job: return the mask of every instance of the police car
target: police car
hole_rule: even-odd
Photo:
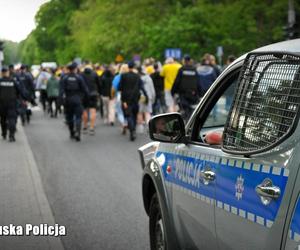
[[[142,190],[145,210],[149,217],[150,241],[151,249],[284,249],[300,249],[300,203],[299,199],[300,189],[300,126],[299,122],[300,92],[300,38],[263,47],[242,56],[225,69],[204,96],[188,122],[185,126],[182,117],[177,113],[165,114],[153,117],[149,124],[149,131],[152,142],[140,148],[139,152],[143,169]]]

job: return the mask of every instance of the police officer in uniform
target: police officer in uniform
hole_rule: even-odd
[[[136,128],[137,116],[139,109],[138,102],[142,91],[146,99],[145,103],[148,103],[148,97],[143,85],[144,85],[139,75],[134,72],[135,65],[133,61],[128,63],[129,72],[122,74],[120,80],[119,90],[121,93],[122,108],[124,116],[127,120],[130,133],[130,140],[133,141],[136,139]]]
[[[29,95],[30,99],[34,99],[35,97],[35,88],[33,78],[31,74],[27,71],[27,67],[26,65],[22,65],[20,68],[20,74],[18,75],[18,79],[20,83],[27,93]],[[22,99],[21,106],[21,116],[22,124],[25,125],[25,116],[28,124],[30,121],[31,111],[28,107],[27,103],[23,100]]]
[[[9,142],[15,142],[15,136],[17,116],[17,100],[20,94],[24,99],[28,98],[30,100],[26,94],[26,93],[14,79],[10,77],[8,69],[4,66],[1,71],[3,76],[0,79],[0,112],[1,124],[2,136],[5,140],[7,136],[7,130],[9,130]]]
[[[188,119],[192,113],[194,109],[194,105],[198,103],[202,95],[202,91],[198,74],[196,69],[193,64],[193,62],[190,56],[187,54],[184,58],[184,65],[180,68],[178,73],[171,91],[172,95],[179,94],[179,101],[180,107],[184,112],[184,119]]]
[[[66,120],[69,128],[70,134],[70,138],[80,142],[80,137],[81,123],[83,108],[82,104],[82,100],[84,96],[89,98],[89,92],[85,82],[81,76],[76,73],[77,66],[74,62],[68,66],[69,73],[64,76],[61,81],[60,86],[60,101],[64,98],[64,102],[66,111]]]

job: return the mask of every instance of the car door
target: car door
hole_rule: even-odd
[[[211,148],[191,140],[186,144],[180,144],[173,147],[167,156],[167,160],[171,170],[170,171],[167,178],[170,182],[172,186],[172,200],[173,218],[177,234],[182,244],[182,249],[217,249],[217,244],[215,226],[215,217],[214,212],[216,203],[215,194],[215,184],[216,186],[215,174],[223,153],[219,148]],[[216,129],[224,126],[230,106],[232,87],[228,91],[228,96],[224,95],[218,100],[213,110],[213,114],[221,118],[214,122],[217,126]],[[230,72],[230,78],[226,75],[222,78],[214,85],[219,85],[220,81],[225,86],[231,86],[237,77],[237,72],[234,70],[234,78]],[[196,111],[194,116],[200,118]],[[189,125],[192,127],[195,125]]]
[[[247,56],[238,81],[238,87],[230,113],[224,130],[223,141],[223,148],[224,154],[216,170],[216,204],[215,217],[219,249],[279,249],[280,247],[285,217],[295,179],[289,177],[293,159],[296,153],[294,149],[293,141],[297,135],[296,128],[298,120],[300,84],[298,79],[299,75],[299,58],[292,55],[255,53]]]
[[[193,145],[188,146],[184,144],[178,144],[170,153],[166,154],[168,164],[172,169],[166,178],[172,186],[172,214],[175,227],[179,240],[182,244],[181,249],[215,249],[217,246],[215,230],[214,212],[215,200],[215,186],[214,175],[216,166],[219,160],[217,156],[204,151]]]
[[[282,245],[282,249],[289,250],[296,250],[300,249],[300,181],[299,168],[300,156],[299,152],[300,148],[299,142],[295,147],[295,157],[293,161],[290,166],[291,172],[290,176],[296,178],[296,183],[290,191],[294,191],[290,198],[289,202],[286,202],[286,206],[288,209],[288,211],[285,222],[285,228],[282,239],[283,239]]]

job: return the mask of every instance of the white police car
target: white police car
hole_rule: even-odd
[[[149,123],[150,138],[154,141],[139,149],[143,170],[142,190],[145,210],[149,217],[150,241],[152,249],[300,249],[300,204],[299,200],[300,188],[300,127],[299,123],[300,91],[300,38],[267,46],[251,52],[238,59],[225,69],[202,99],[186,126],[179,114],[175,113],[156,116]]]

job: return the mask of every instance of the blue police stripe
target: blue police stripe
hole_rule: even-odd
[[[156,153],[156,157],[160,157],[163,153],[165,160],[162,166],[164,178],[168,182],[187,190],[214,200],[217,207],[221,208],[227,211],[243,217],[264,226],[270,227],[275,219],[280,206],[288,178],[288,171],[283,168],[279,168],[271,166],[265,166],[247,162],[239,162],[235,160],[229,160],[225,158],[221,158],[217,161],[205,160],[210,157],[200,157],[204,159],[201,159],[197,157],[185,156],[178,154],[163,152],[160,151]],[[281,190],[282,194],[280,198],[273,201],[267,206],[263,205],[255,191],[255,187],[262,182],[265,178],[270,178],[274,185],[278,186]],[[217,174],[214,184],[204,185],[202,177],[198,173],[208,167]],[[239,177],[243,177],[242,196],[239,200],[236,196],[236,185]],[[172,167],[171,173],[166,172],[168,165]]]
[[[278,186],[281,190],[283,194],[286,186],[287,181],[287,177],[283,175],[283,168],[280,172],[280,175],[276,175],[272,174],[272,166],[269,173],[262,173],[262,165],[260,165],[253,171],[253,162],[251,165],[251,169],[238,168],[228,165],[222,164],[217,168],[216,191],[216,200],[221,201],[230,205],[254,214],[255,216],[259,216],[267,220],[274,221],[276,217],[278,210],[280,206],[283,195],[277,200],[272,201],[269,205],[263,205],[260,199],[255,190],[256,186],[264,181],[264,179],[269,178],[273,181],[273,185]],[[235,187],[237,180],[240,175],[244,180],[244,190],[242,194],[242,198],[238,200],[235,195],[236,192]]]

